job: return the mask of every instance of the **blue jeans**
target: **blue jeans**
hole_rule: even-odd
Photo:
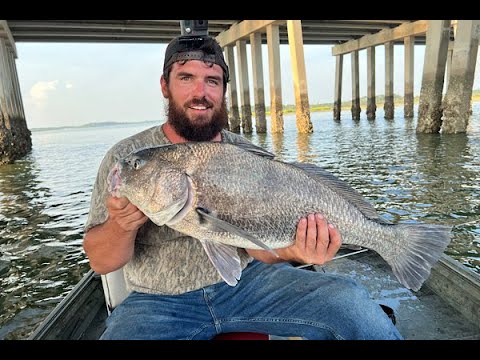
[[[100,339],[210,339],[219,333],[230,332],[254,332],[280,336],[295,336],[310,339],[402,339],[401,335],[381,307],[370,298],[366,289],[347,277],[295,268],[287,263],[269,265],[255,260],[243,271],[241,280],[234,288],[223,282],[178,295],[159,295],[133,292],[121,304],[117,306],[107,320],[107,328]]]

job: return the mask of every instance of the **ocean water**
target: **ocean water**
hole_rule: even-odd
[[[377,110],[377,120],[367,120],[365,115],[358,121],[352,121],[350,111],[342,112],[342,121],[333,121],[331,112],[311,113],[314,130],[313,134],[297,134],[294,114],[284,116],[285,130],[284,134],[245,134],[246,138],[276,154],[285,161],[310,162],[319,165],[349,183],[369,200],[382,216],[394,222],[419,222],[449,224],[453,226],[453,240],[445,252],[476,272],[480,272],[480,104],[475,102],[467,134],[416,134],[416,118],[405,119],[401,108],[397,108],[394,120],[384,120],[382,109]],[[87,217],[91,192],[97,169],[106,151],[117,141],[157,124],[151,122],[91,127],[38,130],[32,132],[33,150],[27,157],[13,164],[0,167],[0,339],[25,339],[66,295],[89,269],[89,264],[82,248],[83,226]]]

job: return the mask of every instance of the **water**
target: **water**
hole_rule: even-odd
[[[398,108],[394,120],[384,120],[381,108],[377,112],[377,120],[370,121],[363,117],[358,121],[352,121],[350,112],[343,112],[341,121],[333,121],[330,113],[311,113],[315,133],[307,135],[297,135],[294,115],[284,115],[285,134],[253,134],[246,137],[280,156],[283,160],[310,162],[321,166],[348,182],[368,199],[385,218],[394,222],[416,222],[439,223],[454,225],[454,239],[445,252],[476,272],[480,271],[480,103],[475,103],[467,134],[450,135],[430,134],[415,134],[416,119],[403,119],[403,109]],[[97,169],[104,154],[116,141],[154,125],[153,123],[101,127],[45,130],[32,132],[33,151],[27,158],[14,164],[0,167],[0,339],[25,339],[73,287],[90,268],[82,247],[83,226],[87,217],[91,192]]]

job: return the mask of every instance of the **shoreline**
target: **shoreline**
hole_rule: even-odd
[[[112,121],[104,122],[94,122],[76,126],[67,126],[32,128],[29,131],[42,131],[63,129],[67,128],[76,129],[82,128],[114,126],[119,124],[132,125],[147,123],[156,123],[164,120],[144,120],[146,121],[126,122],[116,122]],[[318,104],[310,106],[310,112],[324,112],[333,111],[333,104]],[[296,111],[295,106],[287,104],[283,108],[283,114],[294,114]],[[341,111],[347,111],[351,109],[351,100],[341,107]],[[475,103],[480,102],[480,95],[474,95],[472,98],[472,104]],[[398,100],[393,104],[396,106],[403,106],[403,100]],[[376,104],[378,109],[384,106],[384,102],[380,102]],[[361,102],[362,112],[366,107],[366,102]],[[418,105],[418,98],[415,98],[414,105]],[[264,115],[271,115],[269,109]],[[252,110],[252,117],[255,117],[255,112]],[[232,114],[229,110],[229,116]]]
[[[310,106],[310,112],[322,112],[333,111],[333,104],[318,104]],[[288,106],[283,108],[283,114],[288,114],[295,113],[295,105],[286,105]],[[349,105],[342,105],[341,110],[343,111],[347,111],[351,109],[351,100],[345,103]],[[480,102],[480,95],[474,95],[471,100],[472,104],[475,103]],[[402,98],[402,100],[398,100],[394,102],[394,106],[403,106],[404,103]],[[376,103],[377,109],[384,106],[384,102]],[[360,106],[364,109],[366,108],[366,102],[361,102]],[[414,105],[418,105],[419,103],[418,97],[414,100]],[[265,114],[270,116],[270,111],[266,111]],[[252,117],[256,113],[252,111]]]

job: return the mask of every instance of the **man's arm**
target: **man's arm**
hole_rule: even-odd
[[[109,196],[106,201],[106,205],[108,212],[108,217],[105,223],[96,226],[88,230],[84,238],[83,247],[89,259],[91,268],[97,273],[104,274],[117,270],[127,263],[133,255],[135,238],[138,230],[148,219],[138,208],[129,202],[127,198],[117,198]]]
[[[289,247],[276,249],[275,252],[279,255],[279,259],[266,250],[261,250],[245,249],[249,255],[260,261],[267,263],[275,263],[285,261],[296,262],[306,264],[311,264],[322,265],[331,260],[338,251],[341,245],[341,237],[339,232],[332,224],[328,224],[326,220],[319,214],[311,214],[306,218],[302,218],[297,226],[296,239],[295,243]]]

